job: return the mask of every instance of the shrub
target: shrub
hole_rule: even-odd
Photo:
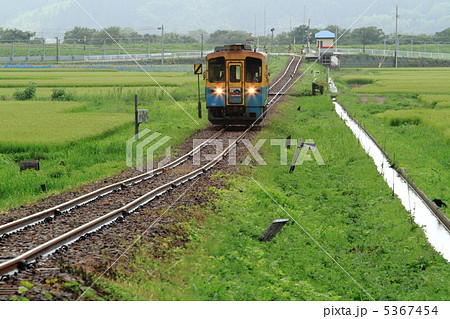
[[[65,101],[71,101],[75,100],[75,97],[73,93],[67,92],[66,93],[65,89],[59,88],[53,88],[51,98],[52,100]]]
[[[37,84],[33,82],[30,82],[27,87],[24,91],[16,91],[13,96],[17,100],[27,100],[31,99],[35,96]]]

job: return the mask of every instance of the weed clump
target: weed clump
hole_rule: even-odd
[[[409,118],[408,117],[404,118],[394,117],[396,118],[391,118],[389,123],[391,127],[392,126],[410,125],[419,125],[421,121],[420,118],[415,117]]]
[[[75,100],[75,96],[74,94],[70,92],[66,92],[65,89],[59,88],[53,88],[51,98],[51,100],[64,101],[71,101]]]
[[[30,82],[27,87],[24,91],[16,91],[13,95],[16,100],[27,100],[31,99],[35,96],[37,84],[33,82]]]

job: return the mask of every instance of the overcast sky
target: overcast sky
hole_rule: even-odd
[[[432,34],[450,27],[450,0],[444,0],[328,0],[256,0],[229,0],[220,2],[207,0],[193,0],[189,1],[173,0],[76,0],[87,11],[104,27],[112,26],[131,27],[141,33],[158,33],[157,26],[164,24],[166,32],[184,33],[191,30],[202,29],[211,32],[219,29],[234,30],[243,30],[260,35],[269,33],[271,28],[275,28],[275,34],[286,31],[311,19],[311,26],[317,28],[332,24],[336,24],[346,28],[352,25],[359,16],[370,6],[375,3],[352,27],[355,28],[372,25],[381,28],[387,33],[392,33],[395,28],[395,7],[398,3],[400,16],[399,33],[419,34],[423,33]],[[0,28],[18,28],[29,31],[36,31],[37,35],[49,37],[62,34],[75,26],[84,26],[99,29],[98,25],[77,4],[75,0],[20,0],[20,6],[16,0],[2,0],[0,15]]]

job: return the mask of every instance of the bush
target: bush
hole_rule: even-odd
[[[51,98],[52,100],[65,101],[73,101],[75,98],[74,94],[69,92],[66,92],[64,89],[60,88],[54,88],[52,92]]]
[[[27,87],[24,91],[16,91],[13,96],[17,100],[27,100],[31,99],[35,96],[37,84],[33,82],[30,82]]]

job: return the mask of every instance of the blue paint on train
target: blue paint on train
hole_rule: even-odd
[[[258,106],[261,107],[267,104],[268,94],[268,88],[266,87],[258,87],[257,89],[256,87],[256,92],[252,94],[246,92],[245,97],[245,106],[248,107],[254,107]]]
[[[215,93],[214,94],[215,90],[214,88],[206,87],[205,90],[206,104],[207,106],[216,107],[224,107],[226,104],[225,99],[226,95],[224,93],[220,94]]]

